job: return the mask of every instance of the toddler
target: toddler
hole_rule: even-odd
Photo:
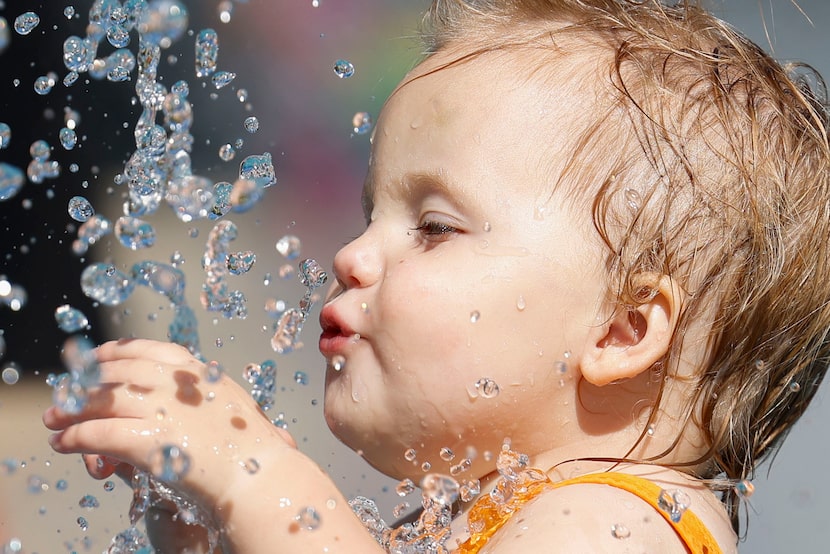
[[[229,378],[207,379],[205,366],[182,347],[139,340],[107,343],[96,349],[103,380],[79,415],[49,409],[43,417],[57,452],[82,452],[94,477],[151,469],[152,455],[164,446],[188,453],[189,468],[166,483],[201,507],[220,532],[222,552],[696,552],[736,552],[741,497],[750,493],[754,467],[776,448],[811,400],[826,370],[830,321],[830,194],[827,119],[820,80],[805,68],[783,67],[725,24],[695,6],[619,0],[435,0],[424,21],[428,55],[393,92],[378,118],[363,198],[367,229],[335,255],[335,282],[321,311],[320,350],[327,360],[324,416],[335,435],[385,474],[425,488],[424,516],[390,531],[357,499],[355,513],[330,479],[298,449],[287,432],[272,425],[245,391]],[[148,531],[162,553],[205,549],[204,537],[161,503],[147,519]]]

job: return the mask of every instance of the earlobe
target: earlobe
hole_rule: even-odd
[[[595,386],[602,386],[619,380],[632,378],[649,369],[667,353],[685,300],[685,292],[668,275],[642,274],[636,278],[642,288],[650,290],[649,300],[641,304],[624,308],[618,306],[611,317],[593,329],[588,347],[581,361],[581,372],[586,380]]]

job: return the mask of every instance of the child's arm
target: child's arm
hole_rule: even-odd
[[[67,414],[52,406],[44,415],[44,424],[56,432],[49,440],[56,452],[96,454],[113,458],[152,473],[162,447],[174,444],[189,457],[189,468],[178,481],[168,483],[194,500],[211,516],[222,531],[222,544],[224,552],[322,552],[326,551],[381,552],[381,548],[364,529],[330,479],[313,461],[297,450],[291,437],[268,420],[247,392],[226,375],[212,382],[206,373],[206,367],[181,346],[142,340],[108,342],[96,350],[101,369],[101,385],[90,391],[88,404],[79,415]],[[319,525],[313,528],[314,514],[319,518]],[[93,475],[100,477],[103,472],[92,470]]]

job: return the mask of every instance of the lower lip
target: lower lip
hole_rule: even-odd
[[[350,343],[351,344],[356,343],[355,335],[345,335],[340,333],[324,331],[320,336],[319,343],[319,349],[322,354],[326,356],[329,356],[343,353]]]

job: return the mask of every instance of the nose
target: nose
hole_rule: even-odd
[[[344,289],[367,287],[377,283],[383,271],[383,262],[380,242],[370,228],[354,240],[344,246],[335,255],[333,267],[338,284]]]

